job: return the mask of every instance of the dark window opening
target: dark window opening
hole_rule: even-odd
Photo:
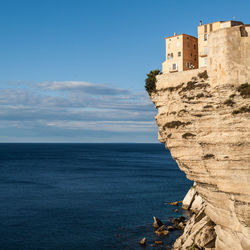
[[[207,33],[207,25],[205,25],[204,28],[204,33]]]
[[[214,25],[210,24],[210,32],[213,31],[213,26]]]

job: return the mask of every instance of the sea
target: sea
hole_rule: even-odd
[[[152,226],[154,215],[168,225],[171,218],[183,215],[183,211],[178,207],[170,206],[168,202],[182,200],[188,190],[192,184],[179,169],[169,152],[162,144],[115,144],[55,143],[0,143],[0,249],[34,250],[39,249],[54,250],[75,249],[106,250],[119,249],[160,249],[171,245],[182,232],[175,231],[166,236],[159,237],[155,235]],[[141,247],[138,243],[143,237],[147,237],[147,247]],[[155,240],[162,240],[164,244],[158,247],[152,245]]]

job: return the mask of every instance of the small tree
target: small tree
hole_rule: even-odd
[[[151,71],[147,74],[147,78],[145,80],[145,88],[149,95],[156,90],[156,76],[162,73],[161,72],[160,70],[153,70]]]
[[[198,77],[201,79],[207,80],[208,78],[207,70],[206,70],[203,72],[198,73]]]

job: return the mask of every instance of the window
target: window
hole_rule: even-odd
[[[207,65],[208,63],[208,58],[206,58],[208,57],[204,58],[204,65]]]
[[[178,40],[177,42],[177,47],[181,46],[180,45],[180,42]]]
[[[179,51],[178,53],[178,57],[180,57],[181,56],[181,52]]]
[[[173,57],[173,53],[168,53],[167,58],[169,60],[171,60]]]
[[[192,53],[190,55],[192,58]]]
[[[194,60],[196,61],[197,60],[197,56],[195,54]]]
[[[207,47],[204,47],[204,55],[207,55],[208,49],[207,51]]]
[[[204,34],[204,41],[207,41],[208,37],[208,34]]]
[[[194,43],[194,49],[196,49],[196,45]]]
[[[175,63],[171,65],[171,69],[172,71],[177,70],[177,64]]]
[[[210,32],[214,31],[213,30],[213,24],[210,24]]]
[[[186,67],[189,69],[194,69],[194,67],[192,63],[188,62],[186,62]]]
[[[204,33],[207,33],[207,25],[204,25]]]
[[[222,23],[221,26],[221,28],[223,28],[227,27],[227,24],[226,23]]]

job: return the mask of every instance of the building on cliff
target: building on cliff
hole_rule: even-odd
[[[189,35],[183,34],[178,35],[174,34],[174,36],[165,38],[166,44],[166,60],[162,65],[163,69],[163,72],[170,73],[179,71],[183,71],[191,69],[198,68],[198,43],[197,38],[194,37]]]
[[[206,67],[208,64],[208,38],[210,33],[216,31],[220,29],[233,27],[234,26],[243,25],[243,23],[238,21],[218,21],[211,23],[202,25],[202,22],[198,27],[198,41],[199,61],[199,68],[204,67]]]
[[[182,236],[177,239],[172,249],[176,250],[198,249],[233,250],[250,250],[250,159],[249,155],[250,149],[250,94],[249,90],[250,84],[250,24],[242,24],[241,22],[227,21],[198,26],[198,47],[200,59],[199,68],[191,70],[177,68],[179,72],[170,73],[164,64],[163,73],[156,76],[155,90],[151,93],[150,97],[158,111],[155,117],[158,128],[158,138],[170,151],[173,158],[181,169],[186,173],[187,178],[195,182],[195,186],[189,193],[189,207],[194,213],[187,223]],[[167,45],[167,55],[172,53],[170,49]],[[171,41],[177,43],[177,36],[174,36],[175,40]],[[183,205],[184,205],[187,199],[183,199]],[[177,58],[173,57],[172,62]]]
[[[245,25],[241,22],[237,21],[218,21],[211,23],[202,25],[202,22],[198,27],[198,39],[192,36],[186,35],[183,34],[165,38],[166,42],[166,60],[162,64],[162,70],[163,74],[173,73],[185,71],[193,69],[206,69],[211,72],[210,76],[216,78],[215,81],[218,81],[222,78],[228,78],[238,80],[241,84],[245,79],[249,79],[249,67],[250,63],[249,54],[250,25]],[[228,79],[222,79],[226,81]]]

